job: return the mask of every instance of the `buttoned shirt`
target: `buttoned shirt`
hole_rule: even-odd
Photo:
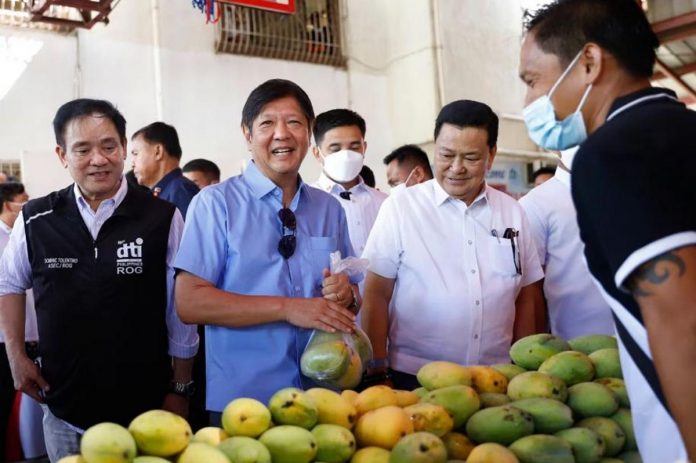
[[[545,274],[543,287],[548,309],[551,332],[565,339],[571,339],[578,336],[594,334],[614,335],[615,331],[610,307],[601,294],[592,279],[583,254],[584,245],[580,239],[575,209],[572,199],[570,188],[571,174],[558,167],[553,178],[533,189],[518,201],[526,213],[529,221],[531,235],[534,241]]]
[[[198,193],[199,189],[197,185],[183,175],[181,168],[176,168],[168,173],[153,187],[153,191],[156,191],[159,198],[175,204],[185,219],[191,199]]]
[[[169,344],[169,355],[180,358],[191,358],[196,354],[198,347],[198,338],[195,325],[185,325],[179,318],[175,310],[173,293],[174,271],[172,265],[173,260],[178,248],[183,228],[183,220],[179,212],[175,210],[170,228],[168,242],[166,263],[167,267],[167,295],[169,302],[166,312],[166,322],[168,330]],[[23,216],[21,212],[13,227],[8,245],[0,261],[0,296],[11,294],[21,294],[32,287],[32,273],[28,254]],[[123,178],[120,187],[114,196],[101,202],[96,211],[90,207],[75,183],[74,190],[78,209],[84,222],[92,237],[96,240],[101,227],[121,203],[127,194],[127,182]]]
[[[36,320],[36,315],[34,305],[33,292],[30,290],[26,290],[26,300],[25,305],[26,309],[25,320],[25,341],[38,341],[38,332]],[[0,219],[0,256],[3,252],[8,243],[12,229]],[[0,343],[4,342],[4,335],[1,329],[0,332]]]
[[[287,207],[293,211],[296,218],[296,250],[287,260],[278,251],[279,241],[289,230],[283,226],[277,212],[284,207],[282,190],[260,172],[252,161],[242,174],[203,189],[192,201],[175,267],[205,280],[223,290],[239,294],[305,298],[322,297],[322,270],[330,266],[329,253],[339,250],[343,257],[353,255],[344,211],[333,197],[300,181],[298,190]],[[299,361],[312,331],[282,321],[237,328],[206,325],[206,342],[207,410],[220,411],[234,398],[251,397],[267,403],[272,394],[285,386],[312,387],[313,383],[300,374]]]
[[[370,236],[363,257],[370,259],[370,271],[396,282],[389,306],[388,352],[391,365],[395,370],[415,374],[422,365],[432,360],[447,360],[469,365],[490,364],[509,361],[508,353],[512,337],[516,298],[521,288],[541,279],[543,275],[524,212],[513,198],[487,186],[468,207],[465,202],[450,197],[435,179],[409,188],[386,200],[381,209]],[[522,275],[517,273],[511,240],[503,237],[507,227],[520,231],[515,243],[520,257]]]
[[[359,183],[347,190],[341,185],[335,182],[322,173],[313,186],[333,195],[345,211],[351,242],[356,254],[361,255],[364,250],[365,245],[382,203],[389,195],[366,185],[360,176]],[[340,193],[350,192],[347,199],[342,197]]]

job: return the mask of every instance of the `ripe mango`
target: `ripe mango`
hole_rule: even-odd
[[[135,441],[140,452],[147,455],[166,457],[174,455],[182,451],[189,443],[193,434],[190,426],[186,420],[180,416],[165,410],[152,410],[143,413],[132,420],[128,428]]]
[[[176,463],[229,463],[228,459],[222,451],[210,445],[202,443],[191,443],[179,456]]]
[[[269,409],[275,423],[285,425],[298,426],[306,429],[310,429],[316,424],[318,417],[318,409],[313,399],[303,391],[297,388],[292,387],[279,390],[269,399]]]
[[[606,386],[614,392],[618,400],[621,407],[626,408],[630,408],[630,403],[624,381],[618,378],[601,378],[594,381],[601,384]]]
[[[105,422],[93,426],[87,429],[83,435],[80,443],[81,455],[87,463],[129,463],[135,458],[137,451],[136,443],[132,435],[123,427],[117,424]]]
[[[444,361],[435,361],[428,363],[421,368],[416,375],[419,383],[424,387],[430,391],[441,388],[456,385],[462,385],[471,386],[471,371],[466,367],[452,362]]]
[[[570,428],[573,424],[573,416],[571,408],[559,401],[546,398],[530,398],[517,401],[511,403],[511,406],[518,408],[528,413],[532,416],[534,423],[534,433],[552,434],[564,429]]]
[[[271,463],[271,455],[268,449],[261,443],[255,439],[244,436],[234,436],[221,442],[218,449],[224,453],[231,462],[238,463]]]
[[[579,417],[611,416],[619,409],[619,403],[617,397],[610,389],[601,384],[593,382],[585,382],[570,387],[568,391],[568,398],[567,403]]]
[[[597,379],[602,378],[616,378],[623,379],[618,349],[614,348],[606,348],[595,351],[588,356],[592,361],[594,365]]]
[[[357,398],[359,394],[357,391],[349,389],[344,389],[346,390],[341,391],[341,396],[353,405],[354,405]]]
[[[360,447],[375,446],[390,449],[404,436],[413,432],[414,428],[409,416],[403,409],[395,405],[391,405],[375,409],[367,412],[359,418],[355,428],[355,436]]]
[[[452,431],[454,423],[452,418],[444,407],[435,404],[425,403],[418,403],[404,408],[404,411],[409,415],[414,427],[414,432],[428,432],[440,437]]]
[[[480,443],[492,442],[504,445],[508,445],[520,438],[534,433],[534,424],[532,416],[526,412],[511,406],[507,405],[505,406],[493,407],[480,410],[472,415],[466,423],[466,435],[475,442]]]
[[[71,456],[67,456],[60,459],[57,463],[86,463],[86,460],[80,455],[73,455]]]
[[[428,432],[415,432],[400,439],[392,449],[390,457],[390,463],[446,463],[447,459],[447,452],[444,444],[438,437]]]
[[[133,463],[170,463],[170,460],[165,459],[160,457],[152,456],[139,456],[139,457],[134,458]],[[75,463],[80,463],[80,461],[76,461],[78,462],[72,462]],[[59,463],[62,463],[62,460],[60,460]],[[68,463],[70,462],[66,462],[64,463]]]
[[[602,417],[591,417],[579,421],[576,425],[579,427],[584,427],[593,430],[603,438],[606,447],[605,452],[605,457],[612,457],[618,454],[624,447],[626,440],[626,435],[620,426],[613,419]]]
[[[356,451],[349,463],[389,463],[390,455],[390,451],[387,450],[380,447],[365,447]]]
[[[632,415],[630,409],[620,408],[617,412],[610,417],[613,420],[619,425],[626,435],[626,440],[623,449],[625,451],[636,451],[638,450],[633,428]]]
[[[642,463],[642,459],[638,451],[634,450],[629,451],[625,451],[618,455],[618,459],[624,463]]]
[[[509,363],[504,363],[502,364],[495,364],[490,367],[494,369],[505,375],[508,379],[508,381],[510,380],[519,374],[526,372],[527,370],[517,365]]]
[[[605,451],[605,444],[603,438],[593,430],[586,428],[575,427],[563,430],[555,434],[556,437],[559,437],[567,442],[572,446],[575,457],[576,463],[598,463]]]
[[[355,388],[360,383],[364,369],[364,365],[357,351],[351,350],[348,367],[341,376],[333,380],[328,380],[324,383],[342,390]]]
[[[271,428],[263,434],[258,440],[270,451],[272,463],[308,463],[314,460],[317,452],[317,444],[314,435],[309,431],[301,427],[288,425],[282,425]]]
[[[415,389],[411,391],[419,397],[419,399],[425,396],[430,391],[424,387],[420,387]]]
[[[222,425],[226,433],[230,436],[238,436],[257,437],[267,430],[271,425],[271,414],[264,404],[254,399],[248,398],[240,398],[232,401],[224,408],[221,419]]]
[[[367,388],[360,393],[356,399],[354,404],[359,415],[361,415],[369,411],[386,406],[394,406],[398,405],[398,399],[396,394],[392,388],[384,385],[375,385]]]
[[[402,390],[393,390],[396,394],[397,398],[397,405],[403,408],[417,403],[421,399],[418,395],[412,391]]]
[[[555,376],[563,380],[568,387],[578,383],[590,381],[594,378],[595,373],[593,363],[587,355],[581,352],[573,351],[565,351],[554,355],[543,362],[538,371]]]
[[[566,385],[561,379],[544,373],[533,371],[529,371],[516,376],[509,382],[507,394],[514,401],[529,398],[540,397],[558,400],[565,402],[568,393]]]
[[[342,426],[348,429],[352,429],[357,419],[357,411],[355,407],[349,400],[335,392],[328,389],[320,388],[314,388],[306,391],[306,394],[312,398],[317,406],[318,414],[317,424],[333,424]]]
[[[481,408],[487,408],[497,406],[501,406],[510,403],[510,399],[507,395],[499,393],[480,393],[479,396],[481,404]]]
[[[447,450],[448,460],[466,460],[476,444],[472,441],[464,434],[456,432],[451,432],[446,434],[441,438]]]
[[[368,336],[360,327],[356,327],[356,329],[351,333],[351,337],[354,343],[355,349],[359,355],[360,358],[363,365],[367,365],[373,356],[373,351],[371,343]]]
[[[517,457],[521,463],[575,463],[571,445],[562,439],[554,436],[540,434],[536,434],[521,438],[513,443],[509,447]]]
[[[507,390],[508,380],[506,376],[497,370],[487,366],[471,366],[469,369],[472,375],[472,385],[475,390],[480,393],[498,393],[505,394]]]
[[[329,463],[343,463],[349,460],[356,450],[356,440],[352,433],[344,427],[331,424],[319,424],[311,431],[314,436],[317,443],[317,452],[316,457],[318,461]]]
[[[616,337],[605,335],[588,335],[586,336],[580,336],[567,341],[573,350],[582,352],[588,355],[598,350],[606,348],[618,348]]]
[[[519,461],[514,453],[507,448],[499,444],[493,443],[485,443],[477,446],[472,450],[466,462],[469,463],[519,463]]]
[[[304,375],[317,381],[334,380],[340,378],[346,371],[351,361],[351,357],[352,351],[346,342],[339,338],[319,342],[313,339],[308,346],[301,357],[300,362],[301,370]]]
[[[222,441],[230,437],[222,428],[214,427],[205,427],[198,430],[194,435],[191,442],[195,442],[206,443],[213,446],[217,447]]]
[[[469,417],[480,408],[480,401],[478,395],[474,389],[465,385],[456,385],[442,388],[429,392],[426,396],[421,399],[421,402],[435,404],[443,406],[453,418],[455,429],[464,425]]]
[[[510,356],[514,363],[519,366],[528,370],[536,370],[549,357],[562,351],[570,350],[570,347],[566,341],[554,335],[544,333],[528,336],[517,341],[513,344],[510,350]]]

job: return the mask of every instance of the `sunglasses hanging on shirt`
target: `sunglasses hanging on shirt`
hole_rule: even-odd
[[[288,208],[283,208],[278,211],[278,216],[281,221],[283,228],[283,235],[278,244],[278,251],[284,259],[288,259],[294,254],[296,247],[296,217],[292,210]],[[286,234],[286,230],[290,230],[291,234]]]

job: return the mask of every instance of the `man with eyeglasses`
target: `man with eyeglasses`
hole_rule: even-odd
[[[163,408],[186,416],[188,405],[185,387],[190,384],[192,362],[198,346],[196,326],[182,324],[173,306],[173,259],[184,222],[175,206],[129,185],[122,174],[126,152],[126,120],[112,104],[104,100],[78,99],[61,105],[53,121],[58,159],[76,183],[64,189],[30,201],[22,209],[0,263],[0,323],[4,331],[8,356],[16,387],[43,404],[46,447],[51,462],[79,452],[80,437],[84,430],[98,422],[111,421],[127,426],[134,417],[148,409]],[[24,291],[33,286],[40,342],[39,351],[40,360],[36,363],[25,353],[25,326]]]
[[[435,124],[435,179],[408,188],[386,200],[379,213],[363,255],[371,261],[366,280],[362,324],[372,343],[375,357],[368,376],[374,382],[391,380],[395,387],[406,390],[418,387],[415,375],[424,364],[434,360],[446,360],[468,365],[507,362],[511,340],[537,332],[536,303],[540,297],[539,281],[543,275],[523,211],[514,199],[486,185],[484,179],[494,160],[497,148],[498,118],[487,105],[476,101],[459,100],[442,107]]]
[[[238,397],[252,397],[266,403],[272,394],[282,387],[312,387],[313,383],[300,372],[299,361],[313,328],[333,332],[351,332],[360,302],[356,283],[343,274],[329,275],[329,253],[339,250],[344,258],[353,254],[344,211],[334,197],[304,183],[297,172],[308,150],[314,114],[309,97],[299,86],[287,80],[273,79],[262,84],[251,92],[242,110],[242,131],[253,159],[243,174],[203,189],[191,203],[181,247],[175,263],[177,269],[176,290],[177,308],[184,322],[206,324],[207,404],[212,424],[219,424],[221,412],[228,402]]]

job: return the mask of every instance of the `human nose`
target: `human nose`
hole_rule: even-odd
[[[463,159],[459,158],[460,157],[455,157],[449,167],[450,170],[454,172],[465,172],[466,170],[466,165]]]
[[[108,161],[107,156],[98,149],[94,149],[90,154],[90,164],[95,165],[103,165],[107,163],[108,163]]]
[[[289,134],[289,130],[287,124],[283,122],[280,122],[276,124],[274,131],[274,138],[277,139],[284,139],[288,138]]]

